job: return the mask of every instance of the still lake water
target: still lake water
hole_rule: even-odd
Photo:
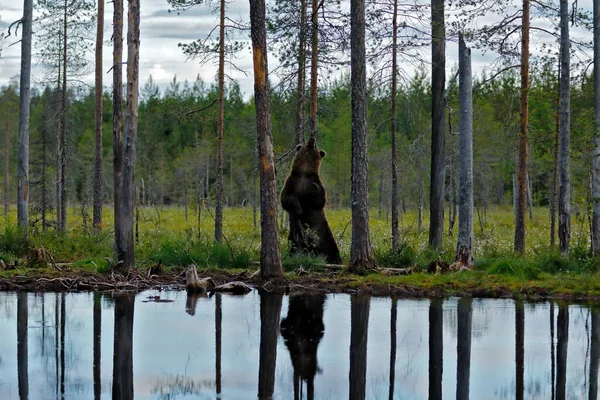
[[[600,310],[585,305],[545,302],[531,303],[500,299],[395,300],[388,298],[353,297],[348,295],[304,296],[260,295],[255,291],[243,297],[216,294],[213,298],[189,298],[184,291],[145,291],[135,296],[85,293],[54,294],[0,293],[0,399],[218,399],[252,399],[259,398],[372,399],[596,399],[600,350]]]

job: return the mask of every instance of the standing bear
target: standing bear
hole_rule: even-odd
[[[281,202],[284,210],[288,211],[290,227],[288,239],[291,244],[291,254],[302,253],[324,256],[327,262],[333,264],[341,264],[341,258],[337,244],[327,221],[324,210],[326,202],[326,194],[319,175],[321,159],[325,157],[326,152],[318,149],[314,137],[305,144],[296,146],[297,153],[293,161],[291,172],[287,178],[281,194]]]

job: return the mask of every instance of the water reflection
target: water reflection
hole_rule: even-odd
[[[600,308],[596,306],[548,302],[532,303],[508,300],[446,299],[408,300],[339,295],[291,296],[252,293],[244,297],[221,295],[193,301],[194,307],[185,307],[189,300],[183,292],[156,292],[137,294],[0,294],[0,399],[134,399],[164,399],[251,398],[272,399],[384,399],[519,399],[597,399],[600,358]],[[166,301],[143,303],[149,295],[158,295]]]

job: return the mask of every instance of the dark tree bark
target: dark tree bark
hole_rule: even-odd
[[[250,1],[250,10],[251,32],[253,51],[254,77],[257,136],[257,144],[259,160],[261,211],[261,275],[263,279],[267,279],[283,276],[280,252],[278,227],[277,222],[277,199],[273,144],[270,114],[270,96],[268,76],[265,16],[265,0],[260,0]]]
[[[102,133],[103,95],[103,82],[102,59],[104,24],[104,0],[98,0],[97,26],[95,56],[95,148],[94,181],[93,218],[93,227],[96,232],[101,231],[102,221],[103,190],[102,169]]]
[[[459,224],[458,241],[456,253],[456,262],[469,267],[473,266],[473,242],[474,238],[473,225],[473,113],[472,90],[471,58],[470,49],[467,48],[461,32],[459,36],[459,86],[460,120],[459,125],[460,135],[459,158],[460,162],[459,169]]]
[[[557,362],[556,385],[556,400],[565,400],[566,397],[567,354],[568,342],[568,329],[569,319],[568,306],[565,304],[560,304],[557,321]]]
[[[442,399],[442,386],[443,364],[443,300],[438,298],[434,298],[430,300],[429,317],[429,399]]]
[[[9,132],[10,132],[7,119],[5,122],[5,137],[4,160],[4,219],[7,220],[10,207],[9,185],[10,167],[10,137]]]
[[[102,318],[101,320],[102,312],[102,298],[100,294],[94,292],[93,319],[93,368],[94,390],[94,400],[101,400],[101,334]]]
[[[598,375],[600,363],[600,311],[594,308],[591,312],[592,314],[591,331],[592,329],[591,344],[590,357],[589,380],[590,383],[589,388],[589,400],[597,400],[598,390]]]
[[[524,307],[522,301],[515,301],[515,357],[516,379],[516,400],[523,400],[524,392],[524,324],[525,320]]]
[[[560,106],[560,96],[557,94],[556,103],[556,112],[555,135],[555,140],[553,156],[553,175],[552,190],[550,202],[550,246],[555,246],[556,226],[556,219],[558,199],[558,167],[559,169],[558,159],[560,144],[560,114],[559,110]],[[560,70],[560,64],[559,66],[559,72]]]
[[[318,62],[319,26],[318,22],[319,0],[312,0],[311,19],[312,26],[311,37],[312,42],[311,47],[311,92],[310,115],[310,137],[316,139],[317,133],[317,97],[318,75]]]
[[[520,253],[524,253],[525,249],[525,239],[526,227],[525,223],[526,207],[526,180],[527,158],[528,115],[529,91],[529,48],[530,14],[530,0],[523,0],[521,50],[521,76],[520,125],[519,148],[517,176],[517,199],[515,221],[515,230],[514,251]]]
[[[215,210],[215,217],[214,238],[216,243],[221,243],[223,234],[223,191],[223,143],[224,121],[224,74],[225,52],[225,0],[220,0],[219,45],[218,89],[219,93],[218,98],[218,111],[217,134],[217,166],[216,187]]]
[[[458,321],[457,344],[457,377],[456,400],[469,400],[470,376],[471,348],[472,324],[472,298],[464,297],[458,301]]]
[[[435,249],[441,248],[443,236],[444,218],[444,194],[445,172],[445,100],[444,96],[445,88],[445,35],[444,0],[431,0],[432,36],[432,131],[431,154],[431,178],[429,245]]]
[[[394,0],[393,11],[393,21],[392,44],[393,48],[392,57],[392,72],[391,95],[391,137],[392,141],[391,156],[391,180],[392,184],[391,205],[391,211],[392,219],[391,224],[392,250],[397,251],[399,245],[398,206],[398,182],[397,159],[397,135],[396,137],[397,125],[396,115],[397,107],[397,51],[398,11],[398,0]]]
[[[216,391],[217,395],[220,395],[222,389],[221,376],[221,362],[222,340],[222,298],[220,293],[215,294],[215,347],[216,347],[215,351],[216,355],[215,359],[216,381]]]
[[[121,219],[120,207],[121,201],[121,187],[123,164],[123,133],[122,74],[123,27],[123,0],[114,0],[113,27],[113,199],[115,247],[121,242],[121,232],[118,227]]]
[[[18,370],[18,386],[19,398],[22,400],[27,400],[29,395],[28,368],[28,307],[27,298],[28,294],[25,292],[19,292],[17,296],[17,348]]]
[[[593,0],[594,52],[594,120],[595,124],[593,138],[593,146],[592,175],[593,179],[592,188],[593,205],[592,240],[592,250],[595,255],[600,254],[600,0]]]
[[[392,300],[391,308],[390,327],[390,377],[389,396],[389,400],[394,400],[394,394],[395,372],[397,342],[397,307],[398,299],[394,297]]]
[[[555,400],[555,384],[556,370],[555,359],[556,361],[555,352],[555,323],[554,325],[555,306],[554,302],[550,302],[550,331],[551,339],[550,343],[551,347],[551,400]]]
[[[65,342],[66,334],[66,301],[65,294],[64,291],[61,295],[60,314],[60,388],[61,398],[64,398],[65,390],[65,383],[66,361]]]
[[[31,93],[30,88],[31,66],[32,17],[33,9],[33,0],[24,0],[24,9],[22,21],[23,31],[21,53],[20,94],[19,128],[18,151],[18,178],[17,201],[18,225],[27,235],[28,225],[29,183],[29,127],[30,101]],[[8,204],[5,200],[5,218],[7,213]],[[8,142],[8,132],[6,132],[7,144]],[[9,192],[5,190],[5,196]]]
[[[352,171],[351,175],[352,221],[352,229],[350,267],[355,272],[374,268],[369,229],[368,174],[367,120],[365,37],[365,0],[351,0],[351,47],[352,137]]]
[[[135,294],[126,292],[122,293],[118,293],[114,295],[115,305],[114,313],[115,317],[114,324],[114,342],[113,365],[113,377],[112,396],[113,400],[129,400],[134,398],[133,383],[133,332],[134,312]]]
[[[561,43],[560,47],[561,59],[560,88],[560,131],[559,174],[559,225],[558,229],[559,237],[559,245],[561,253],[568,254],[569,250],[571,233],[570,222],[570,52],[569,29],[569,9],[568,0],[560,0],[561,28]]]
[[[135,244],[134,237],[134,228],[135,188],[134,179],[135,173],[136,142],[138,119],[139,57],[140,35],[140,5],[139,0],[128,0],[128,35],[127,39],[128,47],[127,78],[127,107],[123,157],[123,162],[119,229],[121,237],[117,247],[117,252],[119,259],[122,263],[120,268],[125,271],[135,267],[134,248]]]
[[[274,294],[261,292],[260,297],[260,313],[261,325],[260,348],[259,373],[258,382],[258,399],[271,399],[274,391],[276,361],[277,353],[277,342],[282,302],[282,294]]]
[[[370,303],[370,298],[365,296],[351,296],[351,328],[350,349],[349,394],[349,400],[360,400],[365,399],[366,385],[367,355],[368,326]]]
[[[298,65],[297,88],[297,95],[298,97],[296,107],[296,136],[295,145],[303,144],[305,140],[305,129],[304,125],[305,121],[304,111],[305,101],[305,86],[306,64],[306,40],[307,0],[300,0],[300,16],[299,23],[298,46],[298,54],[297,59]]]
[[[67,66],[68,40],[67,19],[68,1],[64,0],[64,7],[63,31],[62,72],[62,76],[61,105],[59,139],[60,153],[59,162],[60,198],[60,216],[58,222],[58,231],[63,233],[66,228],[67,218],[67,201],[66,178],[67,159],[66,142],[67,90]]]

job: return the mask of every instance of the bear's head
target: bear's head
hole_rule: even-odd
[[[301,144],[296,147],[297,153],[294,159],[292,168],[294,171],[307,174],[319,172],[320,164],[321,159],[326,156],[326,152],[318,149],[314,138],[312,138],[304,145]]]

